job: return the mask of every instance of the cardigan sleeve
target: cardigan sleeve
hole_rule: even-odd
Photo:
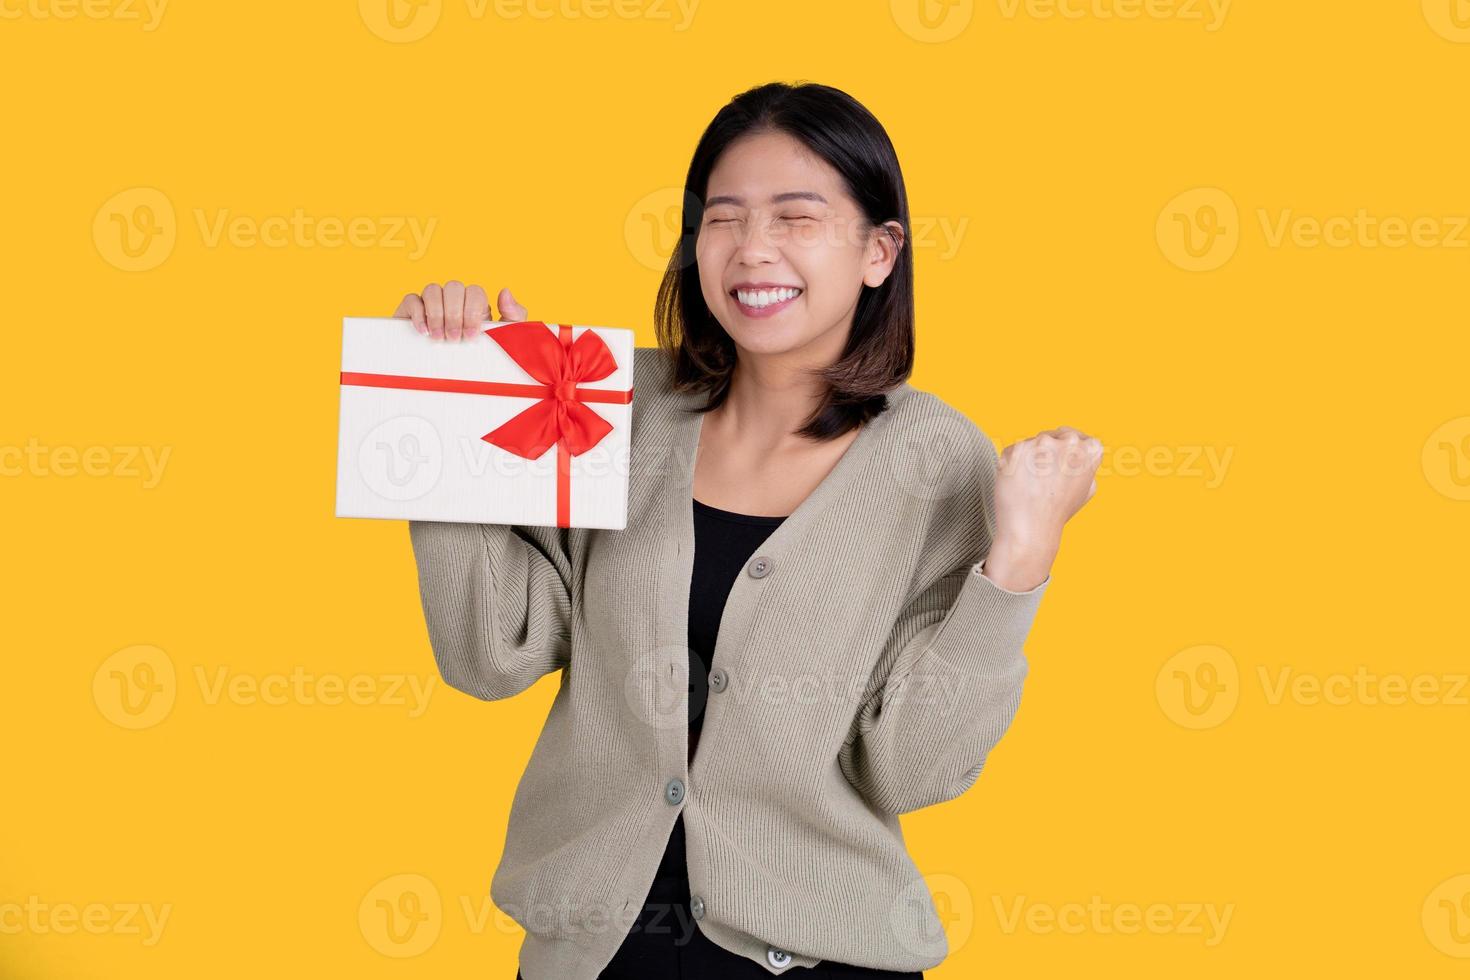
[[[995,449],[981,433],[975,460],[960,489],[946,495],[934,525],[943,531],[925,542],[925,553],[945,561],[901,610],[878,660],[881,683],[863,698],[839,755],[839,765],[850,784],[876,808],[897,815],[953,799],[968,790],[978,778],[986,760],[1017,712],[1028,664],[1022,647],[1051,576],[1025,593],[1006,590],[982,573],[994,532],[993,486],[997,463]]]
[[[953,799],[969,789],[1017,711],[1029,665],[1021,647],[1050,577],[1029,591],[1017,593],[1002,588],[982,574],[983,563],[959,567],[914,600],[904,611],[888,644],[894,666],[887,682],[860,707],[854,728],[838,757],[849,782],[875,806],[896,815]]]
[[[484,700],[497,700],[518,694],[544,675],[567,666],[570,654],[571,572],[566,529],[532,526],[410,521],[410,535],[418,571],[421,601],[433,654],[443,679],[450,686]]]

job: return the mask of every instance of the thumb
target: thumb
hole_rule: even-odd
[[[500,315],[499,319],[506,322],[527,320],[527,311],[515,298],[508,288],[502,288],[497,297],[497,306]]]

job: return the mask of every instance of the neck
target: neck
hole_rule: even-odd
[[[794,434],[818,407],[825,392],[825,385],[814,373],[840,358],[851,326],[851,313],[840,328],[825,330],[800,348],[774,353],[747,350],[737,346],[737,361],[725,400],[716,412],[715,425],[728,434],[738,435],[739,441],[774,450],[807,440]]]
[[[732,377],[728,393],[720,408],[711,413],[716,426],[739,441],[773,451],[805,440],[795,434],[820,403],[824,388],[807,373],[811,368],[794,364],[787,358],[742,354]]]

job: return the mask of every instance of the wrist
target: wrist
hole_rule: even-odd
[[[992,541],[991,553],[1001,553],[1019,561],[1044,561],[1049,565],[1059,551],[1061,534],[1061,529],[1029,528],[1001,525]]]
[[[982,573],[1001,587],[1011,591],[1025,592],[1041,584],[1047,577],[1059,548],[1059,542],[1050,536],[1020,536],[1002,533],[996,537],[983,564]]]

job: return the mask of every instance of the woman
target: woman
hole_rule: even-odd
[[[905,849],[897,816],[966,791],[1015,713],[1028,664],[1021,650],[1067,521],[1093,494],[1101,445],[1070,427],[1043,432],[1000,453],[960,411],[906,383],[914,358],[912,266],[906,196],[895,152],[881,125],[851,97],[827,86],[769,84],[740,95],[718,113],[697,145],[686,181],[685,231],[658,294],[658,347],[637,349],[627,529],[621,531],[410,522],[429,637],[445,681],[484,700],[509,697],[557,669],[561,684],[514,801],[492,899],[528,931],[520,955],[521,980],[814,977],[913,979],[948,952],[928,889]],[[490,312],[484,290],[452,282],[406,296],[397,313],[434,340],[488,342],[477,328]],[[527,311],[504,289],[497,301],[501,320],[525,320]]]

